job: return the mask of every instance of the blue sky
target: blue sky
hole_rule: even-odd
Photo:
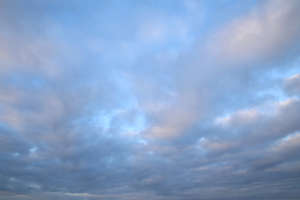
[[[17,0],[3,0],[0,5],[0,200],[36,200],[40,199],[75,200],[127,200],[142,199],[165,200],[248,200],[256,199],[273,200],[295,200],[300,198],[300,161],[299,157],[300,145],[300,26],[299,17],[300,2],[296,0],[245,0],[241,1],[225,0],[212,1],[208,0],[113,0],[89,1],[71,0],[67,1]]]

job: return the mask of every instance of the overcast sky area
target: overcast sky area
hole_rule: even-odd
[[[206,200],[299,200],[300,194],[300,0],[91,0],[0,0],[0,200]]]

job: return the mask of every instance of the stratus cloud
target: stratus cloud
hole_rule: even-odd
[[[240,18],[225,26],[224,29],[217,33],[214,37],[215,42],[212,43],[210,48],[215,55],[219,55],[221,59],[221,62],[228,62],[232,64],[240,63],[246,61],[251,63],[243,64],[253,66],[259,62],[268,63],[272,62],[279,57],[289,57],[295,55],[299,49],[299,44],[300,26],[298,22],[299,14],[298,12],[300,5],[299,1],[295,0],[286,1],[282,0],[270,0],[262,7],[256,8],[246,16]]]
[[[267,66],[275,69],[278,65],[271,64],[270,60],[275,60],[279,63],[285,62],[286,58],[295,54],[294,49],[298,48],[297,41],[300,32],[300,28],[297,19],[297,9],[299,5],[298,1],[279,1],[269,1],[261,7],[255,8],[249,13],[230,23],[225,24],[223,28],[217,30],[214,36],[210,37],[206,45],[192,49],[198,53],[193,52],[177,57],[177,63],[172,66],[173,71],[161,71],[161,73],[168,73],[171,80],[171,91],[176,95],[169,97],[171,103],[161,109],[154,114],[146,110],[144,111],[155,119],[146,134],[161,138],[175,138],[184,135],[188,129],[198,123],[202,116],[206,115],[208,110],[213,111],[212,107],[217,105],[221,100],[225,103],[230,99],[226,93],[232,95],[231,99],[240,98],[238,94],[233,93],[247,92],[249,96],[256,92],[255,87],[260,87],[257,81],[256,73],[266,73]],[[155,83],[144,80],[148,86],[155,88],[165,84],[170,84],[164,78],[157,77]],[[161,96],[161,92],[167,92],[154,89],[152,98]],[[237,71],[231,71],[224,66],[238,66]],[[141,101],[143,105],[147,102],[147,97]],[[181,65],[185,65],[185,70],[180,70]],[[243,70],[246,66],[251,66],[251,68]],[[177,116],[183,116],[180,120]],[[289,52],[290,48],[294,52]],[[225,87],[227,91],[223,91]],[[245,100],[248,96],[244,96]]]
[[[287,78],[284,83],[285,85],[284,84],[285,90],[286,90],[288,94],[293,95],[300,95],[300,74],[296,74],[292,76]]]
[[[165,15],[178,15],[187,31],[175,30],[179,24],[167,17],[163,20],[145,21],[145,27],[137,26],[145,20],[140,14],[147,8],[157,10],[156,3],[149,8],[147,3],[123,4],[119,1],[101,2],[92,0],[88,4],[76,1],[61,4],[59,0],[46,3],[30,0],[24,4],[12,3],[0,13],[0,22],[9,42],[0,47],[2,59],[0,74],[0,200],[41,199],[73,200],[85,199],[134,200],[142,199],[165,200],[222,199],[226,200],[281,199],[295,200],[300,196],[299,191],[299,123],[300,102],[293,88],[297,88],[297,75],[283,81],[283,89],[275,88],[276,92],[290,94],[284,101],[257,94],[273,88],[274,81],[269,73],[281,66],[292,53],[288,49],[297,49],[297,23],[293,16],[298,14],[292,6],[299,7],[296,1],[259,1],[255,10],[232,22],[226,23],[224,27],[214,29],[219,40],[206,42],[221,51],[215,54],[208,54],[206,46],[196,45],[187,51],[190,40],[186,41],[186,37],[205,39],[198,31],[203,29],[187,19],[198,20],[198,7],[190,1],[188,12],[182,11],[182,1],[164,1],[161,9]],[[126,48],[119,50],[121,44],[131,44],[134,51],[127,53]],[[139,27],[154,31],[149,35],[139,34]],[[18,20],[10,21],[10,15],[3,15],[3,11],[16,15]],[[32,25],[44,27],[45,31],[31,31]],[[151,41],[148,46],[140,43],[143,36]],[[101,51],[90,48],[91,40],[94,47],[101,46]],[[134,54],[130,63],[125,57],[129,54]],[[277,21],[285,30],[281,30],[273,20]],[[267,68],[264,64],[266,60],[272,62]],[[242,55],[236,61],[234,53]],[[18,22],[25,16],[22,27]],[[250,63],[254,65],[250,68],[243,68]],[[14,42],[15,37],[23,42]],[[267,39],[265,33],[271,34]],[[258,35],[253,38],[248,35]],[[244,6],[244,2],[237,5]]]
[[[289,152],[294,149],[299,149],[300,147],[300,133],[298,132],[297,132],[286,136],[287,137],[284,137],[275,144],[272,148],[273,151],[278,152]]]
[[[14,30],[10,30],[10,34],[4,33],[0,34],[0,40],[1,44],[0,51],[1,64],[0,71],[2,74],[6,73],[10,73],[17,69],[20,72],[37,72],[39,71],[45,75],[51,77],[57,76],[62,73],[62,68],[57,67],[57,59],[59,59],[59,54],[62,54],[62,49],[66,48],[61,43],[57,43],[57,41],[44,37],[37,38],[33,36],[26,37],[26,40],[24,40],[15,33]],[[3,25],[0,20],[0,24],[8,29],[12,27],[5,25]]]
[[[247,139],[250,144],[251,141],[255,143],[264,143],[264,140],[275,140],[279,138],[284,137],[300,129],[300,127],[297,122],[300,119],[297,113],[300,109],[299,104],[300,103],[299,99],[291,98],[283,101],[274,102],[269,106],[267,111],[262,111],[258,108],[254,109],[252,108],[250,113],[245,111],[245,109],[237,111],[228,116],[224,117],[217,117],[215,124],[226,130],[235,134],[240,134],[241,134],[240,138],[243,144]],[[236,139],[240,137],[237,135]]]
[[[224,117],[220,117],[216,118],[215,123],[218,125],[227,126],[231,124],[244,124],[251,123],[251,121],[256,120],[258,119],[259,115],[260,114],[258,110],[251,108],[253,109],[248,109],[240,110],[234,113]]]
[[[199,112],[197,109],[202,109],[198,105],[202,102],[196,102],[196,98],[186,93],[184,97],[177,98],[173,105],[165,107],[157,112],[153,113],[152,112],[152,116],[159,120],[155,122],[149,131],[150,137],[161,138],[161,139],[166,138],[164,139],[172,138],[180,136],[187,127],[191,126],[194,121],[201,116],[197,116]]]

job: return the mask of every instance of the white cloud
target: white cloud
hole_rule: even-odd
[[[238,123],[239,124],[246,124],[253,121],[257,120],[260,115],[260,113],[257,109],[253,108],[249,108],[251,109],[245,109],[239,110],[235,112],[224,117],[217,117],[215,120],[215,124],[223,126],[227,126]]]
[[[300,148],[300,134],[299,132],[295,132],[297,133],[290,134],[280,139],[276,144],[272,146],[271,150],[277,152],[277,153],[281,153],[288,152],[288,151],[296,148]]]
[[[249,62],[251,62],[247,64],[253,67],[254,63],[267,61],[287,53],[288,50],[296,44],[300,34],[300,25],[298,21],[298,12],[300,5],[299,1],[295,0],[291,0],[287,1],[283,0],[269,0],[264,7],[255,9],[247,15],[235,20],[231,23],[228,24],[213,37],[214,42],[209,47],[214,55],[220,56],[220,61],[221,63],[225,61],[232,64],[239,64]]]
[[[294,74],[293,76],[289,77],[285,80],[285,84],[284,86],[287,93],[291,95],[300,95],[300,74]]]

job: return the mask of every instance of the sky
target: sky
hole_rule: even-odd
[[[299,200],[300,194],[300,0],[88,0],[84,1],[78,0],[0,0],[0,200],[144,200]]]

